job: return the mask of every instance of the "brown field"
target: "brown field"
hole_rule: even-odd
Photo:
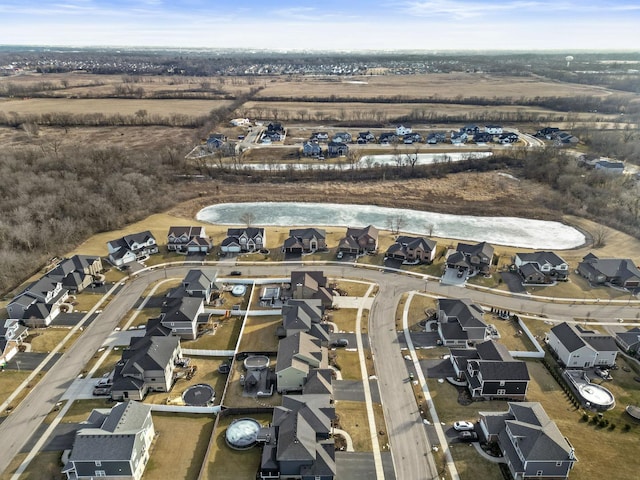
[[[204,462],[209,441],[213,431],[214,418],[206,415],[190,415],[171,413],[153,413],[153,419],[157,437],[151,451],[150,459],[144,473],[145,480],[163,480],[168,478],[175,479],[193,480],[197,479],[203,462]]]
[[[322,78],[295,77],[278,81],[265,82],[265,87],[258,96],[273,96],[292,97],[307,96],[366,97],[394,97],[398,96],[415,97],[436,96],[446,98],[455,98],[460,95],[464,96],[495,97],[511,97],[515,98],[551,95],[560,96],[592,95],[602,97],[610,93],[604,88],[547,81],[532,77],[518,77],[500,76],[481,73],[441,73],[443,74],[362,76],[343,79],[334,77]]]

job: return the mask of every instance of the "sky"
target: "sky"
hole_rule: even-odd
[[[465,50],[483,51],[490,50],[640,50],[640,0],[487,0],[483,1],[471,0],[327,0],[319,1],[297,0],[112,0],[0,0],[0,45],[117,46],[137,46],[191,48],[234,48],[284,50],[424,50],[428,51]]]

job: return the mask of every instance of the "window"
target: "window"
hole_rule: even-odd
[[[560,467],[561,465],[562,467],[563,462],[561,461],[557,461],[556,464],[556,466]]]
[[[543,471],[540,470],[536,472],[536,476],[541,476],[543,475]]]
[[[106,471],[102,470],[96,470],[95,472],[95,476],[98,477],[106,477]]]
[[[97,460],[95,462],[95,466],[97,467],[101,467],[102,465],[101,466],[101,461]]]
[[[505,386],[505,381],[500,381],[500,386],[502,386],[500,387]]]
[[[497,389],[497,395],[505,395],[506,393],[506,389]]]

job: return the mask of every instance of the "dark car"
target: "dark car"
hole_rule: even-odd
[[[478,437],[477,433],[474,431],[462,431],[458,436],[459,440],[461,441],[470,442],[475,441],[479,438]]]
[[[348,347],[349,345],[349,340],[345,338],[340,338],[332,342],[332,346],[337,347]]]
[[[230,274],[232,276],[241,276],[242,274],[242,272],[237,270],[233,270],[235,271],[231,271]]]

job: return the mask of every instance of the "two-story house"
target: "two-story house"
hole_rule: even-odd
[[[377,228],[371,225],[363,228],[348,228],[345,236],[340,241],[338,247],[339,252],[358,255],[368,253],[372,253],[376,251],[378,247],[378,236],[379,232]]]
[[[150,449],[155,433],[150,406],[134,401],[120,403],[110,409],[94,409],[87,420],[80,424],[80,428],[76,433],[72,449],[62,472],[67,475],[67,480],[91,480],[97,478],[112,478],[120,480],[140,480],[150,457]]]
[[[432,263],[435,257],[436,249],[436,241],[422,237],[402,236],[398,236],[395,242],[387,250],[386,257],[396,259],[408,264],[419,263]]]
[[[569,272],[569,268],[568,263],[554,252],[546,251],[541,251],[532,253],[517,253],[514,259],[514,263],[525,283],[552,283],[556,281],[563,281],[567,279]]]
[[[9,319],[22,320],[26,326],[35,328],[46,327],[57,317],[60,312],[60,306],[66,301],[69,293],[67,289],[63,287],[61,281],[49,277],[45,275],[39,279],[30,284],[7,305],[7,310]]]
[[[200,315],[204,313],[204,298],[186,296],[184,297],[167,299],[161,309],[160,318],[161,324],[165,327],[171,329],[172,334],[180,337],[186,340],[196,340],[198,332],[198,320]]]
[[[446,263],[449,268],[463,269],[470,273],[478,272],[481,273],[488,273],[490,269],[493,258],[494,248],[486,242],[482,242],[477,244],[458,243],[455,252],[448,257]]]
[[[172,226],[169,230],[167,238],[167,250],[182,253],[209,253],[213,246],[210,238],[206,235],[205,228],[201,226]]]
[[[229,228],[227,231],[227,236],[221,244],[221,251],[225,253],[241,253],[254,252],[265,248],[266,242],[266,234],[264,228],[250,227],[244,228]]]
[[[472,399],[492,400],[496,399],[505,400],[525,400],[530,378],[526,362],[515,360],[504,346],[491,339],[477,344],[474,349],[450,349],[450,358],[459,379],[465,380]]]
[[[290,336],[299,332],[305,332],[318,339],[325,345],[329,342],[329,332],[326,324],[321,323],[324,318],[324,307],[320,299],[288,299],[282,307],[283,331],[284,336]]]
[[[280,340],[278,346],[277,360],[275,369],[277,388],[278,393],[283,393],[301,391],[311,371],[318,368],[327,368],[328,362],[326,348],[322,347],[320,339],[316,338],[309,334],[301,331]]]
[[[289,236],[284,242],[282,249],[284,253],[293,254],[297,254],[312,253],[319,250],[326,250],[326,232],[324,229],[316,228],[304,228],[302,229],[291,229],[289,232]]]
[[[490,443],[497,443],[514,480],[523,480],[541,478],[566,479],[574,465],[578,460],[575,454],[575,450],[567,438],[563,436],[557,426],[548,416],[539,402],[510,403],[507,412],[480,412],[480,429],[485,439]]]
[[[319,299],[325,308],[331,307],[333,303],[333,293],[327,286],[327,278],[322,271],[293,271],[290,278],[291,292],[292,299]]]
[[[438,332],[443,345],[450,346],[466,347],[491,339],[491,332],[483,317],[484,313],[483,309],[479,305],[475,304],[469,299],[454,299],[442,298],[437,300],[438,310]]]
[[[118,239],[107,242],[108,252],[108,260],[115,266],[121,266],[134,261],[146,259],[149,255],[158,253],[158,246],[155,238],[150,231],[144,231],[133,234],[127,235]]]
[[[560,363],[568,368],[587,368],[597,366],[613,366],[616,360],[618,349],[613,337],[589,330],[585,330],[578,326],[563,322],[551,328],[548,337],[548,344],[557,357]]]

